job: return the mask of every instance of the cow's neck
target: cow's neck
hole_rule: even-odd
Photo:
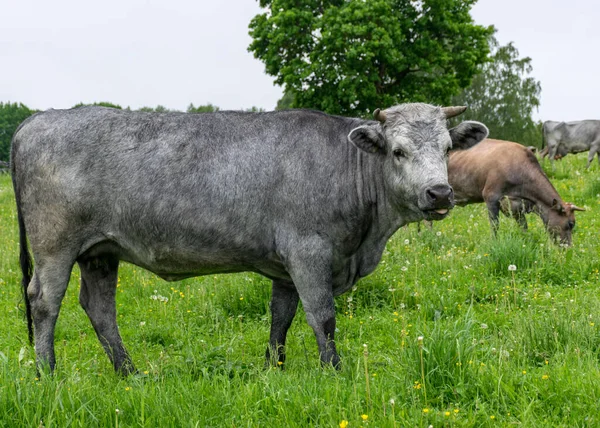
[[[523,198],[531,201],[534,205],[533,211],[540,216],[545,226],[548,224],[549,212],[554,204],[554,201],[558,201],[560,204],[564,204],[559,194],[549,180],[543,174],[539,174],[536,178],[530,181],[527,187],[527,191]]]
[[[356,150],[356,173],[354,178],[356,185],[356,195],[363,218],[362,240],[356,252],[355,256],[358,263],[358,276],[363,277],[372,272],[376,267],[380,260],[388,240],[401,226],[407,223],[407,219],[402,215],[390,204],[383,179],[383,162],[375,156]]]
[[[537,203],[534,208],[534,212],[539,215],[543,222],[546,227],[548,226],[549,216],[549,212],[553,209],[551,204]],[[564,206],[564,202],[559,198],[561,197],[556,198],[559,203]]]
[[[381,238],[387,240],[396,230],[408,221],[390,202],[390,198],[385,186],[384,177],[383,163],[379,157],[371,154],[367,154],[357,149],[357,164],[355,181],[356,185],[357,196],[361,209],[368,214],[374,227],[381,234]]]

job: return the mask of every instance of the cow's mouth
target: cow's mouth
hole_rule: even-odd
[[[444,218],[449,214],[451,207],[447,208],[440,208],[425,210],[422,211],[424,216],[424,219],[429,221],[434,220],[440,220]]]

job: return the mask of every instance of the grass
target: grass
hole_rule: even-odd
[[[573,248],[561,249],[550,243],[538,217],[529,216],[530,232],[522,233],[512,221],[502,217],[498,238],[492,239],[484,205],[455,209],[449,218],[419,233],[414,225],[399,230],[389,243],[377,272],[359,282],[355,290],[337,298],[338,327],[337,342],[344,366],[339,372],[319,367],[315,339],[300,310],[289,333],[287,370],[263,370],[263,358],[268,336],[270,282],[254,274],[208,276],[169,284],[134,266],[122,264],[118,292],[118,315],[122,336],[141,374],[124,379],[116,376],[77,300],[79,271],[74,270],[56,329],[57,370],[54,376],[36,377],[32,349],[28,344],[20,293],[15,210],[9,176],[0,176],[0,231],[2,238],[0,281],[0,426],[175,427],[313,427],[347,427],[460,426],[488,426],[505,425],[582,427],[600,425],[600,247],[600,169],[596,163],[585,171],[585,154],[543,165],[562,197],[588,209],[579,213]],[[507,267],[513,263],[518,269],[512,273]]]

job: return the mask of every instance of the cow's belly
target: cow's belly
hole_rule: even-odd
[[[162,245],[143,245],[123,239],[117,240],[104,239],[91,245],[80,255],[80,259],[103,257],[115,257],[122,261],[131,263],[154,273],[167,281],[175,281],[187,278],[212,274],[244,272],[256,272],[273,279],[289,279],[289,275],[276,253],[259,252],[248,249],[244,251],[235,251],[228,247],[218,248],[214,246],[210,248],[192,248],[188,246]]]
[[[462,192],[454,187],[454,198],[456,205],[460,206],[464,206],[475,203],[479,203],[484,202],[484,200],[481,193],[471,192],[472,193],[466,192]]]
[[[590,150],[590,143],[574,142],[572,142],[568,148],[570,153],[578,153]]]
[[[242,246],[226,240],[210,245],[196,245],[203,240],[198,236],[182,241],[167,240],[162,242],[142,242],[127,234],[105,233],[89,240],[79,257],[79,260],[103,257],[114,257],[141,267],[168,281],[176,281],[188,278],[212,274],[246,272],[256,272],[270,279],[292,280],[283,262],[276,251],[257,243],[253,245]],[[377,266],[381,258],[386,240],[381,240],[363,248],[359,248],[356,253],[343,255],[339,252],[332,265],[332,290],[335,296],[346,292],[361,278],[371,273]]]

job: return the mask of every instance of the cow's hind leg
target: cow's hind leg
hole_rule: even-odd
[[[117,283],[118,259],[110,256],[78,260],[81,272],[81,286],[79,300],[90,320],[101,343],[114,366],[115,371],[123,375],[127,375],[135,371],[134,365],[123,345],[116,321],[116,303],[115,299]]]
[[[280,281],[273,281],[272,288],[272,297],[270,306],[272,315],[269,345],[266,351],[266,365],[282,365],[285,361],[285,345],[287,332],[295,316],[299,300],[299,296],[292,282]]]
[[[32,279],[27,288],[27,297],[30,303],[34,329],[34,340],[37,366],[39,371],[49,370],[51,373],[54,369],[56,362],[54,348],[54,332],[61,305],[69,280],[74,261],[67,257],[35,257],[36,264]]]

